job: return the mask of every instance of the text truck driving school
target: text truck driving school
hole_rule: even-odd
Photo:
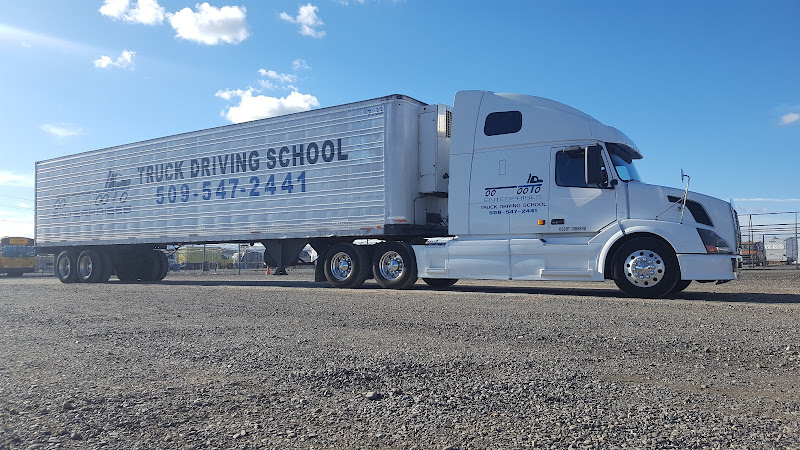
[[[268,257],[281,267],[295,263],[300,250],[308,243],[319,253],[317,277],[337,287],[356,288],[372,277],[384,288],[407,289],[420,278],[433,287],[451,286],[458,279],[613,281],[629,296],[659,297],[684,290],[692,281],[720,282],[737,279],[741,258],[736,214],[729,203],[702,194],[642,183],[633,162],[643,156],[628,136],[571,107],[539,97],[478,91],[458,91],[453,107],[429,104],[398,95],[166,137],[42,161],[36,164],[36,238],[39,253],[55,253],[56,276],[63,282],[106,282],[113,273],[121,280],[159,281],[168,273],[164,250],[169,245],[215,243],[264,243]]]

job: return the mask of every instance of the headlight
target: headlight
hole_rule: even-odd
[[[728,243],[714,232],[706,229],[701,229],[697,228],[697,231],[708,253],[713,253],[734,254],[733,250]]]

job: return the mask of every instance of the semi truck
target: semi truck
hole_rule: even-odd
[[[39,252],[54,254],[55,275],[64,283],[106,282],[114,273],[121,281],[158,281],[168,272],[164,249],[174,245],[220,243],[264,243],[268,257],[282,268],[297,261],[298,253],[308,244],[319,254],[315,279],[340,288],[357,288],[371,277],[383,288],[406,289],[421,279],[433,288],[449,287],[459,279],[613,281],[628,296],[655,298],[682,291],[692,282],[726,282],[737,278],[741,268],[740,237],[736,213],[729,202],[681,189],[643,183],[634,164],[643,154],[627,135],[572,107],[542,97],[481,91],[459,91],[452,106],[424,103],[402,94],[138,142],[36,162],[36,237]]]
[[[760,241],[746,241],[742,242],[740,254],[741,254],[743,265],[752,266],[767,266],[767,258],[764,243]],[[783,252],[781,252],[782,256]]]

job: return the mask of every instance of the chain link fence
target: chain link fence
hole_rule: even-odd
[[[788,266],[799,269],[798,259],[798,237],[800,237],[800,226],[798,222],[799,212],[772,212],[774,213],[740,214],[739,218],[742,241],[742,252],[743,264],[745,268]]]

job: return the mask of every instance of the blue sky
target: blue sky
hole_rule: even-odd
[[[28,0],[6,3],[0,16],[0,101],[0,235],[33,235],[34,161],[271,115],[401,93],[426,102],[451,104],[457,90],[476,89],[537,95],[569,104],[630,135],[646,157],[638,163],[639,172],[648,183],[680,187],[680,169],[691,175],[691,190],[734,200],[739,212],[800,211],[800,7],[799,1],[509,1],[505,2],[409,0],[217,1],[202,3],[186,0],[103,0],[72,2]]]

